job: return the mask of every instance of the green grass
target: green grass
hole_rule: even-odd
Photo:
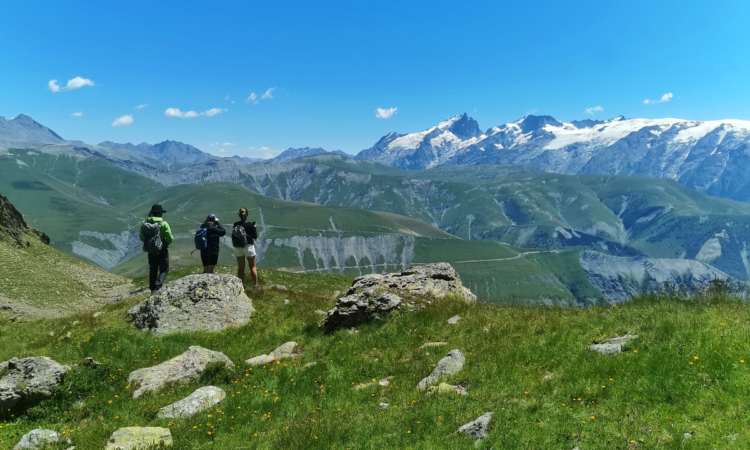
[[[169,426],[177,449],[238,448],[380,449],[385,448],[473,448],[473,440],[454,433],[458,427],[492,410],[491,432],[480,448],[591,449],[657,448],[662,449],[747,448],[750,444],[746,406],[750,388],[750,305],[716,296],[690,301],[665,297],[644,297],[619,307],[593,307],[585,310],[550,307],[496,307],[484,304],[469,305],[454,299],[438,300],[423,312],[399,314],[361,328],[359,333],[324,335],[316,329],[320,318],[314,310],[331,308],[333,291],[342,289],[349,280],[331,275],[300,275],[260,271],[264,280],[281,280],[292,290],[249,292],[257,310],[250,325],[220,333],[187,333],[160,337],[137,331],[124,320],[124,312],[142,298],[105,307],[99,318],[87,313],[68,318],[38,320],[4,327],[0,336],[0,361],[16,356],[45,355],[65,364],[76,364],[89,355],[104,364],[96,369],[73,367],[56,398],[0,425],[0,447],[9,448],[27,431],[40,426],[68,433],[78,449],[100,449],[114,430],[126,426]],[[237,366],[233,373],[217,370],[190,386],[176,385],[140,399],[133,399],[126,377],[133,370],[162,362],[184,352],[192,344],[224,352]],[[446,381],[469,385],[469,396],[426,397],[414,387],[446,352],[454,347],[463,351],[467,360],[463,370]],[[159,408],[183,398],[199,386],[214,384],[228,391],[228,398],[208,412],[183,420],[155,419]],[[297,359],[251,370],[242,362],[290,340],[298,342],[305,354]],[[627,333],[640,334],[619,356],[593,354],[586,346],[594,340]],[[352,390],[352,384],[392,376],[391,386]],[[448,346],[419,349],[428,341],[448,341]],[[462,318],[457,325],[446,324],[446,319],[457,314]],[[171,278],[190,273],[190,269],[180,269]],[[390,403],[390,408],[378,409],[379,402]],[[308,285],[314,294],[296,289]],[[684,433],[696,433],[682,444]],[[319,364],[305,369],[304,364],[315,361]]]

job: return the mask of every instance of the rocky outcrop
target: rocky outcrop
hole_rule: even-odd
[[[297,346],[297,342],[287,342],[267,354],[260,355],[246,360],[245,363],[251,366],[258,366],[279,360],[293,358],[299,356],[294,352]]]
[[[7,240],[19,247],[27,247],[30,245],[29,238],[37,239],[46,244],[50,244],[50,239],[46,234],[27,225],[22,215],[11,203],[6,197],[0,194],[0,241]]]
[[[222,353],[210,350],[197,346],[191,346],[186,352],[174,358],[152,367],[140,369],[131,372],[128,378],[128,382],[139,386],[132,395],[136,398],[141,396],[145,393],[156,391],[168,384],[183,383],[188,383],[197,379],[202,375],[208,365],[221,363],[230,370],[235,366],[232,361]]]
[[[356,278],[344,297],[339,298],[336,304],[319,326],[322,331],[331,332],[337,329],[355,327],[386,315],[400,308],[404,305],[409,306],[412,310],[424,306],[403,302],[401,295],[420,297],[444,297],[449,294],[460,296],[470,302],[476,301],[476,296],[461,284],[460,278],[449,263],[436,263],[411,267],[398,273],[381,274],[371,274]]]
[[[0,380],[0,417],[13,414],[17,411],[33,406],[46,399],[51,398],[54,394],[54,389],[62,383],[68,368],[47,357],[30,357],[21,359],[12,358],[7,364],[7,369],[9,373]]]
[[[142,303],[130,309],[128,315],[136,327],[143,331],[152,331],[158,335],[176,332],[195,331],[220,331],[230,327],[242,326],[248,323],[254,309],[250,300],[245,293],[241,280],[231,275],[200,274],[202,275],[191,275],[169,283],[162,289]]]
[[[161,444],[165,446],[170,446],[174,443],[170,430],[166,428],[154,427],[127,427],[119,429],[113,433],[108,442],[104,450],[145,450],[158,447]]]
[[[156,417],[161,418],[188,418],[198,413],[208,410],[214,405],[219,403],[226,397],[226,393],[223,389],[213,386],[206,386],[198,389],[184,399],[162,408]]]
[[[478,446],[488,433],[489,427],[489,423],[494,413],[492,412],[488,412],[481,416],[477,419],[464,425],[457,430],[457,433],[467,434],[476,440],[475,446]]]
[[[13,447],[13,450],[33,450],[41,448],[48,444],[56,443],[60,441],[60,437],[56,431],[45,429],[34,429],[23,436],[19,442]]]
[[[440,360],[430,375],[419,382],[417,386],[418,390],[423,391],[427,389],[427,387],[437,382],[442,378],[454,375],[461,371],[465,363],[465,357],[461,351],[457,349],[453,349],[445,357]]]

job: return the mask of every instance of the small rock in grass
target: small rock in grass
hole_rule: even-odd
[[[287,299],[285,299],[284,302],[284,304],[288,304],[291,302]]]
[[[60,436],[55,431],[46,429],[35,429],[24,435],[21,439],[13,448],[15,450],[37,449],[49,444],[59,442]]]
[[[436,394],[441,395],[447,394],[462,395],[468,395],[468,390],[462,386],[458,385],[453,385],[445,383],[441,383],[437,386],[430,386],[427,391],[426,397]]]
[[[320,310],[316,310],[315,312],[314,310],[314,313],[319,315],[326,316],[328,313],[324,311]]]
[[[382,401],[379,405],[379,408],[388,408],[390,405],[388,403],[384,403]]]
[[[465,358],[462,352],[457,349],[453,349],[446,356],[439,361],[435,368],[429,376],[421,380],[417,386],[417,390],[425,390],[428,386],[438,381],[444,377],[453,375],[459,372],[463,367],[465,362]]]
[[[448,319],[447,322],[450,324],[457,324],[460,319],[461,318],[457,315]]]
[[[358,332],[360,331],[355,328],[351,328],[346,331],[350,334],[355,334],[360,333]]]
[[[277,284],[273,284],[268,286],[269,289],[273,289],[285,291],[289,289],[286,286]]]
[[[87,357],[83,359],[82,365],[85,367],[89,367],[93,368],[100,365],[101,363],[95,360],[91,357]]]
[[[448,344],[447,342],[439,341],[437,342],[428,342],[422,345],[420,348],[424,348],[440,346],[446,345]]]
[[[164,447],[173,445],[173,439],[169,429],[157,427],[127,427],[116,430],[110,438],[105,450],[143,450],[157,446],[163,443]]]
[[[181,383],[188,383],[195,380],[201,376],[209,364],[222,362],[227,369],[232,369],[236,366],[227,356],[220,352],[210,350],[197,346],[190,346],[188,351],[156,366],[136,370],[130,373],[127,382],[139,384],[139,388],[133,392],[134,398],[141,397],[145,392],[156,391],[168,384]]]
[[[318,362],[310,362],[304,365],[305,368],[312,367],[318,364],[316,363]]]
[[[278,347],[268,354],[260,355],[245,361],[246,364],[253,366],[257,366],[278,360],[292,358],[299,356],[293,352],[298,344],[295,342],[288,342]]]
[[[390,385],[390,381],[387,379],[383,379],[377,384],[382,387],[386,387]]]
[[[477,419],[460,427],[456,432],[459,433],[467,434],[476,440],[475,446],[478,446],[488,433],[488,426],[494,412],[488,412]]]
[[[93,314],[93,317],[96,318],[104,314],[102,313],[104,312],[99,311]]]
[[[223,389],[213,386],[206,386],[198,389],[184,399],[162,408],[157,416],[159,418],[188,418],[200,412],[206,411],[214,405],[222,401],[226,397],[226,393]]]
[[[614,355],[618,354],[622,352],[622,345],[623,345],[637,338],[638,335],[629,335],[607,339],[599,343],[589,345],[589,348],[594,351],[607,355]]]
[[[384,387],[388,386],[390,384],[389,380],[394,377],[391,376],[384,378],[379,381],[374,381],[363,383],[358,384],[353,386],[353,389],[358,390],[366,388],[372,386],[376,385],[376,383]]]

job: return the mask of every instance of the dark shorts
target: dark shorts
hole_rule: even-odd
[[[214,254],[212,254],[208,251],[201,251],[201,257],[202,265],[205,266],[213,266],[217,265],[218,261],[219,255],[218,253]]]

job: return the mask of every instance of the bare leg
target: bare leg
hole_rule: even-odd
[[[249,257],[247,258],[248,262],[251,272],[252,277],[254,282],[254,286],[258,287],[258,276],[256,266],[256,258],[254,255],[253,257]]]
[[[238,271],[237,276],[242,282],[244,286],[245,272],[245,258],[243,257],[236,257],[238,266]]]

